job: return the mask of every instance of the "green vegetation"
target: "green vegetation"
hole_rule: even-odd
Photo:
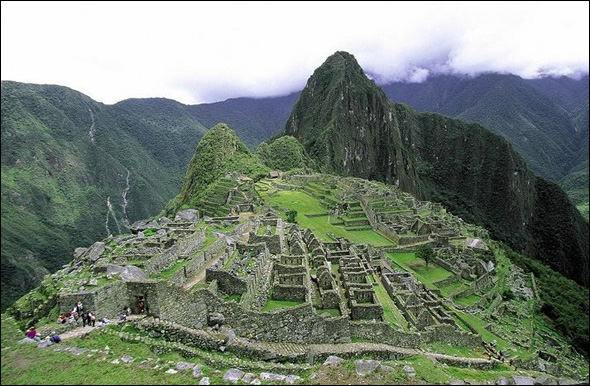
[[[266,312],[271,311],[276,309],[285,308],[295,307],[300,305],[304,303],[303,302],[293,301],[289,301],[275,300],[269,299],[265,305],[261,310],[262,312]]]
[[[284,136],[276,139],[261,143],[256,152],[256,154],[262,163],[274,170],[288,171],[294,169],[304,169],[312,164],[311,160],[306,156],[302,145],[293,136]]]
[[[407,322],[400,310],[396,306],[392,299],[390,298],[382,284],[378,281],[376,281],[376,285],[373,287],[376,295],[379,301],[383,308],[384,315],[384,319],[395,329],[402,330],[407,330],[408,326]]]
[[[269,169],[262,164],[239,139],[234,131],[225,124],[218,124],[205,134],[199,143],[187,169],[185,180],[179,196],[167,205],[166,213],[174,213],[183,205],[187,204],[194,206],[198,199],[202,198],[207,188],[214,182],[224,177],[225,173],[237,171],[256,179],[266,175]]]
[[[389,258],[396,264],[404,270],[414,273],[415,276],[430,289],[436,288],[435,283],[450,277],[452,273],[443,268],[431,263],[427,266],[425,261],[417,257],[417,253],[413,252],[406,252],[404,253],[388,253]]]
[[[317,313],[320,315],[324,314],[325,313],[329,314],[332,317],[340,317],[341,315],[339,310],[337,309],[317,309]]]
[[[398,184],[401,189],[430,201],[440,202],[454,214],[469,222],[486,227],[493,238],[501,240],[560,271],[583,285],[588,285],[588,273],[583,264],[589,260],[588,225],[558,186],[535,176],[508,141],[478,125],[431,113],[418,113],[405,104],[392,104],[380,88],[366,76],[353,56],[345,52],[335,52],[314,72],[284,127],[284,135],[292,135],[301,141],[306,151],[322,171]],[[533,114],[525,114],[525,123],[510,124],[518,144],[531,143],[545,136],[552,138],[560,132],[557,149],[551,149],[552,157],[567,167],[568,162],[559,158],[574,155],[577,131],[563,110],[550,108],[545,97],[536,98]],[[523,81],[517,77],[484,76],[481,91],[494,102],[503,105],[510,113],[499,113],[507,122],[523,101],[515,97],[528,93],[521,88]],[[514,80],[515,93],[503,98],[502,84]],[[535,154],[546,154],[546,143],[528,147]],[[468,103],[472,112],[473,95],[462,94],[463,102]],[[362,156],[353,157],[351,145],[354,141],[356,149],[363,149]],[[535,121],[530,136],[522,131]],[[408,146],[401,138],[412,138],[412,146]],[[363,128],[363,136],[358,135],[359,126]],[[488,103],[477,102],[486,108]]]
[[[588,355],[589,339],[589,309],[588,300],[590,295],[588,287],[583,287],[568,279],[537,261],[527,258],[504,247],[506,253],[510,260],[524,269],[534,273],[542,302],[541,312],[551,319],[553,325],[559,332],[563,334],[574,347]]]
[[[297,220],[299,225],[305,228],[310,228],[321,241],[331,241],[331,237],[327,234],[333,234],[338,237],[343,237],[360,244],[371,244],[375,246],[381,246],[394,245],[391,241],[372,230],[360,231],[348,231],[342,226],[334,225],[328,222],[330,216],[310,217],[304,216],[307,214],[313,214],[322,213],[326,211],[320,204],[319,200],[305,193],[298,191],[279,191],[272,194],[265,192],[259,192],[264,200],[270,205],[279,210],[284,218],[286,218],[284,211],[289,210],[295,210],[298,214]]]
[[[2,135],[1,230],[2,240],[1,309],[3,310],[18,297],[38,284],[46,273],[53,272],[72,259],[72,250],[79,246],[88,246],[100,238],[125,231],[122,194],[127,187],[127,176],[129,176],[126,213],[130,222],[156,214],[177,192],[178,183],[193,151],[193,145],[206,130],[198,121],[175,108],[179,103],[164,100],[128,101],[111,106],[103,105],[76,91],[60,86],[43,86],[2,81],[1,104]],[[105,225],[107,216],[107,196],[113,209]],[[91,126],[93,130],[92,140],[89,133]]]
[[[297,218],[297,211],[295,210],[290,210],[285,213],[286,221],[290,223],[297,223],[296,216]]]
[[[416,257],[425,261],[426,267],[427,268],[428,268],[430,260],[434,257],[434,250],[431,248],[427,246],[421,246],[416,253]]]

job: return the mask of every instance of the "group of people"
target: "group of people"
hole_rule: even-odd
[[[37,333],[35,326],[31,326],[25,333],[26,338],[30,339],[30,340],[38,343],[41,342],[41,335],[38,331]],[[45,342],[46,341],[53,343],[60,343],[62,339],[61,338],[55,331],[52,331],[50,335],[45,338]]]
[[[128,305],[124,305],[122,312],[119,315],[120,319],[124,321],[128,320],[128,319],[131,314],[131,309]],[[141,314],[146,313],[146,309],[144,300],[140,299],[138,301],[136,306],[137,314]]]
[[[83,302],[77,302],[72,309],[72,310],[66,313],[62,313],[57,319],[57,323],[64,325],[69,323],[74,326],[78,325],[80,318],[82,319],[83,328],[87,325],[90,326],[95,327],[96,321],[96,316],[94,312],[84,310]]]
[[[497,342],[493,341],[489,343],[484,342],[483,340],[482,344],[486,351],[486,355],[487,355],[490,361],[493,357],[494,358],[504,363],[506,359],[504,354],[502,350],[497,350],[496,348]]]

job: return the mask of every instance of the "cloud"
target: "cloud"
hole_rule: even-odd
[[[2,3],[1,7],[1,79],[27,82],[62,84],[76,89],[100,101],[111,103],[130,97],[167,97],[186,103],[211,102],[237,96],[260,97],[282,95],[301,89],[310,75],[329,55],[338,50],[345,50],[355,55],[365,70],[380,83],[399,81],[419,82],[434,74],[447,73],[472,75],[490,71],[515,74],[526,77],[588,74],[589,40],[589,2],[567,3],[398,3],[262,3],[143,3],[106,4],[94,3]]]

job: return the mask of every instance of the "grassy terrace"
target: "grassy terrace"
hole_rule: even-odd
[[[385,321],[386,321],[395,329],[399,329],[408,330],[408,324],[401,312],[396,306],[383,286],[379,281],[376,281],[376,285],[374,285],[374,290],[377,297],[379,301],[383,308]]]
[[[316,310],[318,314],[319,315],[323,315],[321,314],[327,313],[332,317],[340,317],[341,315],[339,310],[337,309],[318,309]]]
[[[304,303],[302,302],[293,301],[289,301],[273,300],[269,299],[265,305],[261,310],[262,312],[266,312],[282,308],[289,308],[298,306]]]
[[[329,215],[309,218],[304,215],[309,214],[322,213],[326,211],[320,204],[319,200],[306,193],[298,191],[279,191],[274,194],[270,195],[263,191],[258,191],[266,202],[279,211],[285,219],[284,210],[291,209],[298,211],[297,222],[304,228],[310,228],[320,240],[327,242],[333,241],[327,234],[332,233],[338,237],[344,237],[356,243],[365,244],[371,244],[375,246],[390,246],[394,244],[388,239],[377,233],[373,230],[353,231],[349,231],[343,226],[332,224],[336,219]]]
[[[452,273],[433,263],[430,263],[428,267],[426,267],[426,262],[422,259],[416,257],[415,252],[406,252],[404,253],[388,253],[390,260],[394,262],[397,266],[402,268],[407,271],[412,272],[418,280],[425,284],[427,288],[432,289],[437,288],[434,283],[452,276]]]

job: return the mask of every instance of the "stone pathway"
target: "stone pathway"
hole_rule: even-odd
[[[84,336],[95,330],[99,329],[99,327],[85,326],[87,327],[77,327],[71,330],[69,330],[59,335],[61,338],[63,340],[80,337]],[[135,322],[140,320],[146,317],[145,315],[130,315],[126,320],[129,321]],[[117,321],[109,324],[121,324],[126,323],[122,321]]]
[[[68,331],[60,335],[61,339],[63,340],[80,337],[88,334],[97,328],[99,327],[96,327],[87,326],[85,327],[78,327],[74,329]]]
[[[284,343],[262,342],[257,343],[251,342],[243,338],[236,338],[234,344],[242,345],[254,351],[272,351],[283,357],[294,357],[303,356],[311,352],[316,358],[326,358],[332,355],[347,357],[355,357],[363,354],[370,355],[372,353],[377,353],[386,354],[391,357],[400,358],[418,355],[425,355],[429,358],[446,364],[464,367],[490,368],[499,363],[495,360],[490,360],[483,358],[478,358],[458,357],[444,354],[430,353],[415,349],[396,347],[384,344],[372,343],[319,344],[304,344]]]

